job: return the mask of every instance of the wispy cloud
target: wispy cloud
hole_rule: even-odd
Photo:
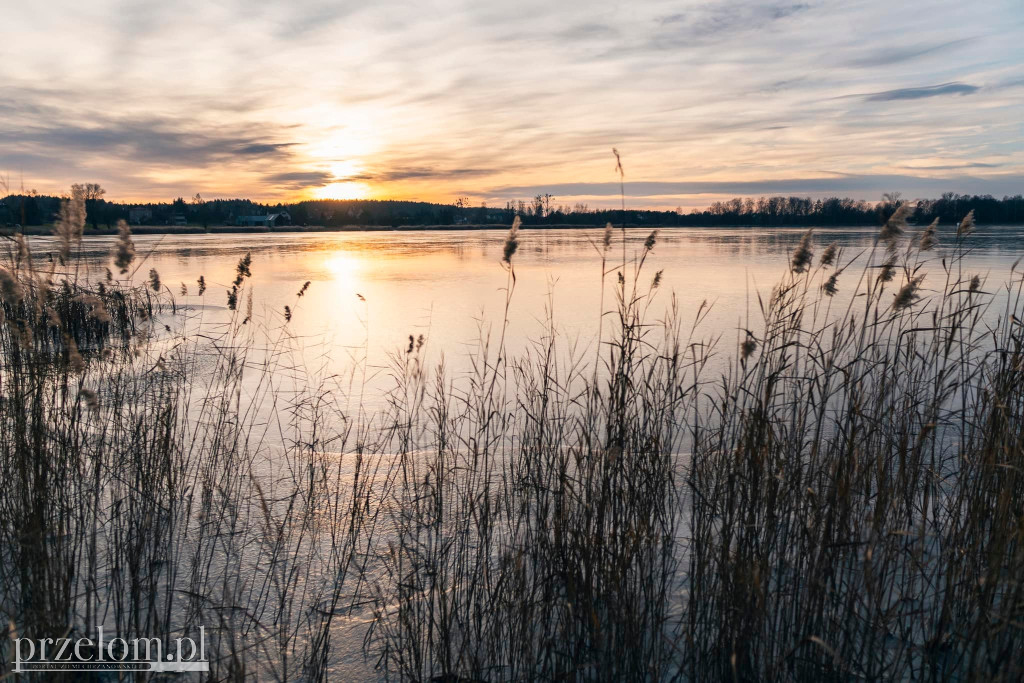
[[[926,171],[930,172],[948,170],[983,169],[1000,168],[1005,164],[997,163],[971,162],[960,162],[962,163],[950,164],[908,165],[900,166],[905,169],[916,171]]]
[[[557,32],[556,37],[559,39],[572,42],[583,41],[606,41],[614,39],[618,37],[620,33],[615,27],[605,24],[590,22],[583,22]]]
[[[906,174],[873,174],[855,175],[850,174],[834,177],[790,178],[741,181],[682,181],[678,182],[648,181],[628,182],[624,184],[625,196],[635,199],[640,198],[715,196],[759,196],[763,195],[830,196],[876,197],[887,191],[899,191],[909,196],[933,197],[947,191],[986,193],[997,195],[1020,194],[1024,185],[1024,174],[1001,174],[984,179],[968,175],[933,177],[924,177]],[[620,195],[619,183],[563,183],[538,186],[515,186],[491,188],[490,194],[497,196],[533,196],[547,191],[561,198],[593,197],[598,198]]]
[[[401,167],[362,173],[352,176],[348,179],[384,182],[389,182],[409,180],[422,180],[426,179],[443,181],[471,177],[476,177],[493,175],[508,169],[494,168],[453,168],[447,169],[426,166],[428,167]]]
[[[818,0],[643,0],[628,5],[610,0],[524,0],[513,5],[498,0],[364,3],[321,0],[267,3],[250,0],[155,2],[54,0],[10,5],[4,20],[21,28],[0,41],[0,168],[42,190],[58,191],[77,181],[101,181],[110,196],[247,195],[264,199],[304,197],[331,183],[362,182],[375,196],[445,200],[461,195],[492,202],[580,184],[580,193],[615,179],[609,151],[615,145],[624,153],[629,181],[708,183],[726,193],[761,193],[763,178],[818,178],[823,167],[857,177],[930,177],[968,172],[997,188],[1003,175],[1024,172],[1018,112],[1024,108],[1024,53],[1017,0],[968,5],[955,1],[825,3]],[[874,186],[846,184],[835,189],[872,197]],[[669,203],[675,195],[639,193],[646,204]],[[614,195],[596,193],[594,202],[614,203]]]
[[[850,60],[847,65],[853,67],[872,68],[890,66],[919,59],[924,57],[939,56],[951,58],[956,56],[955,49],[979,38],[959,39],[930,44],[923,44],[912,46],[885,46],[872,48],[865,53]]]
[[[716,3],[693,7],[685,11],[672,13],[658,18],[656,23],[662,28],[653,36],[652,45],[663,48],[696,42],[704,43],[729,38],[734,36],[768,29],[770,24],[790,17],[798,13],[811,9],[811,4],[795,2],[778,2],[760,3],[737,2],[733,3]]]
[[[865,97],[868,101],[885,101],[910,100],[935,97],[947,95],[965,95],[972,94],[981,89],[977,86],[955,82],[931,86],[915,87],[894,89],[870,94]]]
[[[337,179],[332,173],[327,171],[290,171],[292,172],[274,173],[264,176],[267,182],[291,188],[315,187],[324,186]]]

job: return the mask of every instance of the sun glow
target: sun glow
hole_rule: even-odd
[[[371,193],[369,186],[365,182],[350,181],[332,182],[331,183],[313,190],[313,196],[318,199],[336,199],[340,200],[353,199],[364,199],[369,197]]]
[[[363,164],[356,160],[344,160],[331,162],[329,166],[331,172],[335,178],[342,179],[350,178],[362,172],[363,170]]]
[[[329,280],[343,301],[347,301],[351,297],[360,289],[362,265],[360,258],[348,254],[336,252],[328,256],[323,263],[324,269],[329,275]]]
[[[350,276],[359,269],[360,263],[359,259],[347,254],[341,253],[334,253],[327,257],[324,262],[325,269],[336,277],[346,277]]]
[[[364,159],[371,158],[378,146],[371,120],[357,119],[318,135],[315,142],[308,145],[304,151],[314,168],[329,171],[331,182],[319,187],[308,187],[308,195],[318,199],[366,199],[373,195],[372,187],[366,180]]]

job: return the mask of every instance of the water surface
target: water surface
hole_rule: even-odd
[[[385,386],[389,356],[405,352],[410,336],[427,340],[424,352],[432,364],[443,356],[449,371],[456,374],[470,369],[469,355],[489,333],[496,344],[504,315],[510,274],[501,261],[506,230],[458,231],[394,231],[378,232],[140,236],[135,239],[138,254],[145,259],[134,277],[141,282],[154,267],[165,285],[207,326],[227,320],[226,296],[240,258],[251,252],[254,317],[274,338],[284,330],[316,353],[312,357],[330,372],[342,373],[364,358],[384,379],[375,384],[377,391]],[[758,326],[757,294],[765,295],[784,274],[792,251],[806,230],[802,228],[744,228],[710,229],[673,228],[662,230],[638,278],[638,291],[645,295],[656,272],[662,271],[661,284],[651,297],[648,320],[659,321],[675,295],[683,320],[691,320],[704,300],[713,306],[699,331],[703,337],[721,337],[720,347],[733,349],[742,328]],[[631,281],[649,229],[616,230],[606,256],[606,276],[602,295],[602,230],[525,230],[521,231],[519,251],[514,255],[515,283],[509,307],[506,343],[513,352],[542,337],[550,313],[562,340],[575,343],[579,354],[594,350],[601,311],[614,308],[614,284],[624,256],[626,277]],[[1012,265],[1024,254],[1024,227],[986,226],[970,237],[971,250],[963,267],[988,279],[988,290],[994,290],[1009,278]],[[844,249],[844,260],[873,249],[876,228],[819,228],[813,232],[817,254],[834,240]],[[114,237],[87,237],[82,247],[96,277],[103,277]],[[954,239],[952,226],[944,230],[923,288],[942,285],[940,264]],[[51,238],[32,238],[34,254],[42,259],[55,246]],[[840,279],[840,292],[852,292],[861,269],[858,265]],[[199,298],[196,281],[204,276],[207,292]],[[293,320],[285,326],[284,306],[290,306]],[[296,296],[306,281],[311,283],[303,298]],[[189,294],[179,294],[183,283]]]

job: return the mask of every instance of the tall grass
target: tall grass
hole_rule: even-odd
[[[1022,674],[1024,541],[1022,418],[1021,275],[1008,285],[1006,309],[991,326],[982,318],[990,299],[977,276],[961,270],[968,238],[963,229],[932,277],[936,288],[917,304],[934,227],[903,245],[891,224],[882,233],[883,264],[869,263],[849,304],[835,312],[818,290],[829,278],[825,266],[788,277],[762,305],[763,331],[756,358],[741,359],[704,399],[705,408],[693,422],[692,491],[686,669],[691,675],[746,679],[806,678],[952,680],[1015,680]]]
[[[0,467],[4,481],[0,499],[0,612],[4,618],[3,672],[13,665],[10,637],[92,637],[98,624],[123,637],[157,637],[167,642],[206,626],[212,680],[326,678],[333,621],[349,597],[342,591],[357,549],[368,541],[361,507],[368,480],[360,457],[346,451],[352,424],[337,418],[328,387],[288,364],[289,336],[279,328],[274,352],[254,357],[254,332],[239,315],[217,334],[185,335],[169,326],[188,322],[165,315],[176,307],[152,270],[147,288],[93,274],[73,255],[77,244],[72,232],[63,268],[39,272],[23,243],[6,269],[0,367]],[[267,440],[278,443],[272,464],[267,464]],[[263,377],[254,387],[242,384],[247,372]],[[121,247],[115,257],[130,261]]]
[[[215,336],[190,334],[198,320],[151,275],[149,290],[103,279],[103,290],[75,262],[73,229],[63,270],[40,277],[29,255],[13,250],[0,282],[4,300],[2,385],[0,463],[6,484],[0,492],[0,609],[11,634],[54,637],[104,623],[123,635],[165,637],[204,625],[211,639],[211,679],[335,680],[356,632],[365,660],[379,677],[406,680],[1014,680],[1022,676],[1024,484],[1021,274],[1006,286],[1004,311],[992,317],[993,294],[964,266],[971,239],[969,219],[944,246],[934,225],[912,235],[903,212],[891,218],[868,253],[847,255],[832,244],[818,255],[810,232],[793,251],[790,270],[747,322],[735,351],[700,331],[708,307],[683,312],[646,265],[658,235],[616,245],[611,227],[595,245],[595,285],[603,288],[596,344],[577,347],[559,336],[552,302],[544,333],[522,353],[510,354],[505,342],[521,234],[515,225],[505,242],[506,312],[493,327],[483,324],[468,378],[425,364],[421,337],[392,355],[386,409],[365,415],[357,366],[350,384],[299,364],[288,329],[305,286],[282,316],[256,320],[246,282],[253,262],[243,258],[228,296],[233,320]],[[124,273],[136,257],[126,230],[113,258]],[[110,312],[115,291],[126,307],[99,326],[93,295]],[[36,343],[43,311],[52,324],[49,347]]]

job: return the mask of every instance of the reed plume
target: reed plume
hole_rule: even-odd
[[[823,267],[831,266],[835,263],[839,249],[837,242],[831,242],[826,248],[822,254],[820,261],[820,265]]]
[[[958,227],[957,234],[958,237],[963,237],[972,234],[975,230],[976,225],[974,215],[974,210],[971,210],[962,220]]]
[[[0,266],[0,298],[5,303],[11,306],[15,306],[21,302],[24,296],[23,290],[16,276],[4,266]]]
[[[740,351],[741,357],[744,361],[754,354],[757,348],[757,340],[749,330],[746,333],[747,336],[740,346]]]
[[[910,215],[913,208],[909,202],[900,205],[888,219],[883,226],[879,234],[879,238],[885,241],[893,241],[904,233],[907,227],[907,219]]]
[[[649,234],[644,243],[644,250],[649,251],[653,249],[656,243],[657,236],[659,231],[655,229]]]
[[[502,261],[511,266],[511,259],[518,249],[519,243],[519,232],[521,224],[521,220],[519,216],[515,216],[512,226],[507,235],[503,247],[503,254]]]
[[[937,228],[939,221],[938,217],[920,234],[918,245],[921,251],[928,251],[934,248],[938,243],[937,232]]]
[[[54,232],[59,241],[59,255],[65,262],[69,259],[72,247],[80,243],[84,230],[86,219],[86,212],[84,191],[78,186],[73,186],[72,193],[70,199],[62,201],[57,221],[54,226]]]
[[[924,276],[918,276],[911,279],[901,287],[894,296],[893,308],[898,311],[910,307],[919,297],[917,291]]]
[[[830,275],[822,285],[822,290],[827,296],[832,297],[838,292],[837,283],[840,272],[835,272]]]
[[[126,274],[136,255],[135,248],[131,236],[130,226],[123,220],[119,220],[117,224],[118,230],[118,236],[115,244],[114,255],[114,263],[122,275]]]
[[[803,273],[811,264],[813,259],[812,242],[812,230],[808,229],[802,237],[792,257],[791,264],[791,270],[795,273]]]

